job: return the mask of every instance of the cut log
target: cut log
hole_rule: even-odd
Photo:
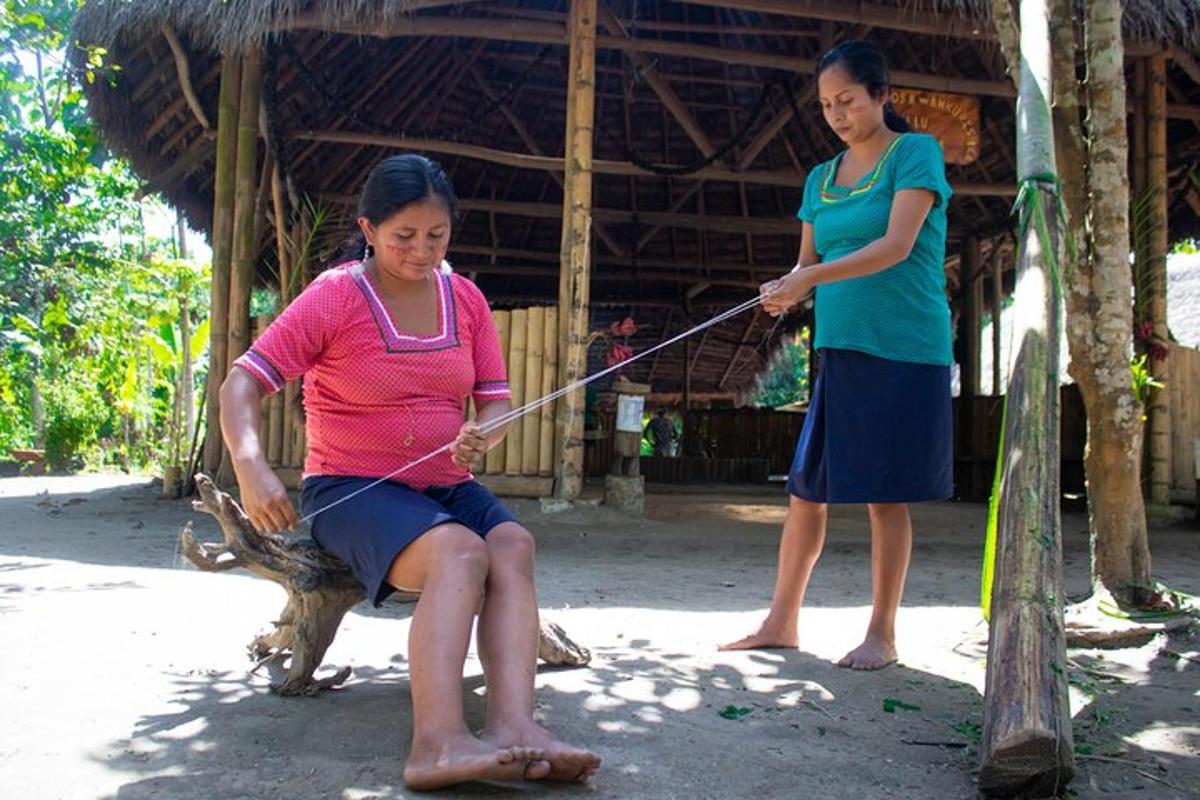
[[[181,549],[186,558],[203,571],[225,571],[239,566],[281,585],[287,593],[287,602],[272,630],[256,637],[247,648],[258,666],[291,658],[285,681],[271,686],[278,695],[311,695],[343,683],[350,675],[350,667],[343,667],[331,676],[321,679],[313,678],[346,612],[365,598],[361,585],[343,562],[320,549],[312,540],[256,531],[241,507],[233,498],[218,489],[208,477],[201,473],[195,477],[199,497],[193,507],[216,517],[222,528],[224,543],[203,544],[196,541],[190,522],[180,533]],[[544,618],[540,623],[538,656],[548,664],[558,666],[582,666],[590,662],[590,652],[572,641],[560,627]],[[403,603],[418,600],[418,593],[404,592],[396,595]]]

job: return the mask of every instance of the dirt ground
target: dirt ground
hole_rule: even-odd
[[[540,671],[537,712],[546,725],[602,754],[604,766],[589,787],[473,785],[439,794],[448,798],[507,795],[612,798],[974,798],[984,665],[977,597],[985,508],[975,504],[936,504],[914,509],[917,543],[899,629],[902,663],[872,675],[841,670],[831,663],[858,642],[867,619],[870,594],[866,513],[856,506],[833,511],[828,544],[810,590],[799,652],[717,653],[714,644],[752,630],[769,600],[779,526],[786,508],[782,489],[737,491],[712,486],[702,491],[652,495],[645,520],[594,507],[544,516],[530,500],[512,503],[539,540],[538,580],[543,611],[595,654],[589,668]],[[244,646],[283,605],[279,587],[244,574],[201,574],[179,560],[175,542],[182,523],[194,518],[202,538],[216,538],[216,524],[183,501],[160,500],[153,483],[123,476],[0,479],[0,798],[345,799],[406,797],[400,775],[410,733],[406,649],[409,606],[359,607],[348,616],[326,662],[354,667],[347,686],[313,699],[280,699],[268,692],[268,675],[249,675]],[[1124,652],[1071,651],[1072,706],[1080,768],[1069,795],[1080,798],[1189,798],[1200,788],[1200,635],[1182,633]],[[1155,573],[1173,587],[1200,594],[1200,531],[1180,527],[1153,530]],[[1078,596],[1086,587],[1087,547],[1083,514],[1065,516],[1068,591]],[[481,671],[473,652],[465,670],[469,716],[481,723],[483,706]],[[888,699],[904,704],[887,713]]]

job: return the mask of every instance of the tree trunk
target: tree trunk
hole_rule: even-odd
[[[595,109],[597,0],[571,0],[569,19],[570,54],[567,81],[567,121],[564,173],[564,202],[560,260],[559,315],[560,386],[569,385],[585,376],[587,371],[586,345],[589,321],[593,164],[593,138]],[[580,496],[583,480],[583,440],[585,392],[581,389],[565,395],[558,403],[556,426],[559,460],[556,496],[571,499]]]
[[[208,421],[203,448],[203,470],[215,476],[220,467],[224,450],[219,423],[219,400],[220,388],[227,370],[229,292],[234,204],[234,172],[236,157],[237,121],[242,67],[240,57],[223,55],[220,84],[214,191],[214,206],[212,240],[209,369],[206,388]]]
[[[1080,387],[1088,414],[1088,448],[1085,455],[1092,537],[1092,574],[1094,587],[1124,593],[1134,584],[1144,585],[1149,582],[1150,566],[1146,520],[1140,482],[1143,427],[1142,406],[1133,391],[1129,364],[1133,354],[1132,284],[1129,263],[1130,247],[1126,94],[1119,0],[1095,0],[1087,4],[1085,31],[1087,53],[1088,147],[1087,194],[1089,198],[1086,255],[1074,272],[1067,291],[1069,340],[1073,375]]]
[[[328,678],[314,680],[314,675],[346,612],[364,598],[362,587],[344,563],[321,550],[311,540],[257,532],[235,500],[219,490],[207,476],[199,473],[195,480],[200,498],[193,504],[196,509],[213,515],[220,523],[225,541],[221,544],[200,544],[195,540],[190,523],[180,532],[181,552],[202,571],[224,571],[240,566],[281,585],[288,592],[287,602],[272,631],[256,637],[248,647],[252,657],[262,665],[292,657],[285,680],[271,688],[280,695],[311,695],[344,682],[351,673],[347,666]],[[550,665],[582,666],[590,662],[590,651],[574,643],[559,626],[542,619],[540,624],[538,656]],[[412,602],[420,596],[416,593],[398,593],[402,602]]]
[[[1020,22],[1021,65],[1017,105],[1018,173],[1026,183],[1021,212],[1023,220],[1014,307],[1014,342],[1017,347],[1008,389],[995,530],[995,554],[981,752],[980,789],[987,794],[1056,794],[1073,775],[1073,749],[1067,693],[1062,595],[1059,478],[1059,332],[1061,295],[1057,282],[1063,266],[1058,225],[1056,186],[1046,177],[1055,173],[1053,128],[1049,103],[1051,66],[1048,3],[1044,0],[1022,0]],[[1044,223],[1037,209],[1039,200],[1044,213]]]

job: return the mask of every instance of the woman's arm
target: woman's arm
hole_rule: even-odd
[[[935,199],[934,192],[922,189],[904,189],[895,194],[885,235],[865,246],[844,256],[828,262],[806,262],[805,245],[811,243],[810,226],[806,222],[802,242],[800,262],[792,273],[774,282],[764,285],[763,290],[768,296],[763,301],[764,309],[773,316],[781,315],[810,292],[814,286],[875,274],[896,265],[908,258]]]
[[[242,506],[258,531],[294,530],[299,521],[283,484],[271,469],[263,453],[259,437],[260,421],[260,405],[265,392],[257,381],[242,368],[236,367],[230,370],[220,389],[220,426],[226,445],[229,449],[240,490]]]

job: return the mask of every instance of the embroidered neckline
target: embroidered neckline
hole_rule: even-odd
[[[832,203],[863,194],[873,188],[878,183],[882,176],[883,169],[892,153],[905,134],[901,133],[895,137],[878,159],[874,168],[853,186],[849,187],[836,186],[833,182],[838,168],[844,156],[847,151],[843,151],[828,163],[825,176],[820,187],[820,199],[822,203]]]
[[[388,351],[393,353],[412,352],[425,352],[445,349],[459,345],[457,329],[457,309],[450,275],[439,270],[435,275],[438,299],[439,330],[434,335],[426,337],[404,334],[399,331],[387,308],[360,263],[358,267],[351,268],[351,273],[366,302]]]

